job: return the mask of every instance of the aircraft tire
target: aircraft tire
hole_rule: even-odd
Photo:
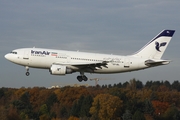
[[[78,81],[81,82],[82,82],[83,78],[82,80],[82,76],[77,76]]]
[[[89,79],[85,76],[82,76],[82,78],[85,82],[86,81]]]
[[[29,76],[31,74],[28,72],[26,72],[26,76]]]

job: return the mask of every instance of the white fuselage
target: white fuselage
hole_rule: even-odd
[[[97,69],[93,71],[89,71],[87,68],[84,72],[101,73],[119,73],[124,72],[131,71],[148,68],[148,66],[144,64],[147,59],[142,59],[138,57],[130,56],[109,55],[107,54],[90,53],[84,52],[78,52],[58,50],[51,49],[33,48],[24,48],[22,49],[18,49],[14,50],[14,54],[10,53],[5,56],[6,58],[12,62],[20,65],[25,66],[36,68],[48,69],[50,68],[52,64],[57,64],[66,65],[67,67],[79,72],[81,67],[76,67],[76,65],[97,63],[98,62],[109,61],[106,66],[97,67]]]

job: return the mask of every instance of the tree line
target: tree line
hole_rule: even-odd
[[[124,83],[120,83],[112,85],[105,85],[93,87],[94,86],[84,87],[85,86],[78,87],[64,86],[66,87],[58,88],[48,89],[44,87],[39,87],[27,88],[23,87],[18,89],[16,88],[0,88],[0,119],[3,120],[61,120],[170,120],[180,120],[180,82],[177,80],[172,83],[165,81],[147,81],[144,85],[140,80],[133,79]]]

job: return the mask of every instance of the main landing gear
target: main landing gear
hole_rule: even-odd
[[[89,79],[84,75],[84,72],[80,72],[81,75],[79,76],[77,76],[77,78],[79,82],[86,81]]]
[[[77,76],[78,81],[81,82],[84,80],[85,81],[89,80],[88,79],[85,75],[83,76]]]
[[[27,72],[25,73],[27,77],[28,76],[30,75],[29,71],[29,67],[27,66],[25,67]]]

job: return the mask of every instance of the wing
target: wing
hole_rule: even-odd
[[[68,66],[74,66],[78,68],[80,69],[78,70],[83,70],[93,72],[93,71],[98,69],[102,69],[102,67],[108,68],[107,65],[109,62],[110,61],[101,61],[97,62],[76,62],[72,63],[74,62],[66,63],[61,63],[57,62],[52,64],[56,64]]]

